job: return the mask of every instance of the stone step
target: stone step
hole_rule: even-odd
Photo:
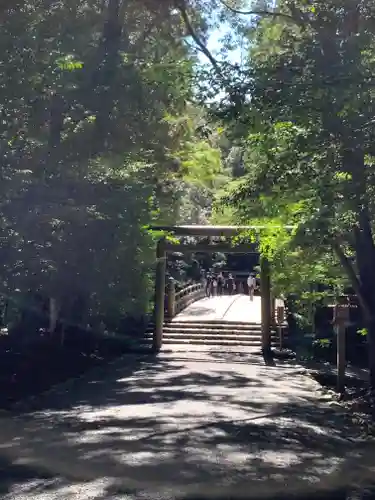
[[[164,328],[163,330],[164,336],[173,333],[180,333],[188,335],[192,335],[204,333],[213,336],[228,335],[232,334],[234,335],[238,335],[261,336],[261,330],[241,330],[223,329],[219,330],[215,329],[200,328],[192,329],[187,329],[183,327],[179,327],[175,328]]]
[[[199,325],[203,324],[208,325],[214,325],[233,326],[237,325],[240,327],[261,327],[261,323],[252,322],[228,321],[220,319],[216,320],[180,320],[176,318],[173,320],[165,320],[163,325],[168,326],[177,324],[194,325]],[[148,326],[155,326],[155,322],[150,322]]]
[[[183,338],[177,339],[163,338],[163,345],[177,345],[181,344],[186,345],[192,344],[193,345],[218,346],[246,346],[257,347],[261,346],[261,341],[256,339],[250,340],[239,340],[233,339],[229,340],[221,339],[201,339]]]
[[[204,349],[211,350],[214,348],[236,348],[240,353],[242,349],[252,348],[251,349],[257,348],[261,349],[261,341],[253,341],[245,343],[243,342],[230,341],[216,342],[194,341],[188,339],[176,341],[177,340],[170,340],[166,339],[168,340],[163,340],[163,345],[162,350],[166,349],[182,348],[186,349],[186,347],[194,347],[200,350]],[[139,344],[139,348],[140,352],[145,352],[149,351],[152,347],[151,341],[147,341]],[[278,347],[278,343],[272,340],[271,347]]]
[[[163,341],[168,339],[173,340],[186,339],[208,341],[219,342],[222,340],[234,340],[247,342],[248,341],[256,341],[261,340],[261,335],[235,335],[231,334],[213,335],[203,333],[197,333],[193,335],[187,335],[183,333],[175,332],[174,333],[164,334],[163,337]],[[152,340],[152,335],[150,334],[144,337],[147,340]],[[278,341],[277,337],[273,336],[272,335],[271,340],[274,341]]]
[[[238,321],[212,320],[204,320],[196,319],[189,321],[175,318],[171,321],[166,318],[163,328],[163,345],[168,349],[182,349],[211,350],[217,348],[218,350],[233,349],[241,350],[242,349],[261,349],[261,324],[257,323],[246,323]],[[155,325],[150,323],[143,341],[146,344],[151,345],[153,332]],[[271,335],[271,342],[272,346],[278,346],[279,342],[278,338],[278,334],[274,329]]]
[[[212,326],[202,325],[187,326],[185,325],[180,324],[174,325],[163,326],[163,332],[173,332],[177,331],[192,332],[204,331],[205,332],[211,332],[218,335],[223,332],[234,332],[245,333],[252,332],[256,333],[260,335],[262,331],[261,328],[245,328],[229,327],[217,328]],[[149,328],[145,331],[149,332],[153,332],[154,330],[153,328]]]
[[[197,323],[179,321],[174,321],[170,323],[164,323],[164,328],[176,328],[180,327],[193,329],[198,327],[209,328],[216,330],[251,330],[261,330],[262,326],[255,323],[254,324],[248,323],[207,323],[204,321]]]
[[[195,321],[174,321],[170,322],[164,322],[164,328],[171,328],[183,326],[184,328],[188,328],[193,329],[197,327],[200,327],[216,329],[224,329],[249,330],[261,330],[261,324],[257,323],[226,322],[220,321],[221,322]],[[155,328],[155,324],[150,323],[146,329],[151,329]],[[285,327],[288,325],[282,325]]]
[[[163,334],[163,339],[190,339],[194,340],[198,339],[203,340],[205,339],[210,340],[216,339],[217,341],[224,340],[242,340],[246,341],[257,340],[261,339],[261,335],[248,335],[240,334],[234,335],[230,332],[217,335],[213,335],[209,333],[199,332],[195,332],[194,334],[182,332],[176,332],[169,332]],[[152,338],[151,334],[148,338]]]
[[[212,354],[217,359],[223,361],[227,359],[227,355],[230,354],[234,356],[234,359],[238,359],[244,362],[248,362],[252,364],[260,364],[261,346],[243,346],[239,345],[227,346],[220,346],[216,348],[210,345],[184,344],[168,344],[163,346],[162,353],[166,358],[172,357],[173,359],[191,361],[195,355],[198,355],[200,361],[207,361],[212,362]]]
[[[197,327],[194,329],[188,329],[184,327],[179,327],[175,328],[169,327],[163,327],[163,337],[176,334],[187,336],[206,335],[209,337],[232,336],[237,336],[252,337],[261,337],[261,330],[255,330],[251,329],[247,330],[219,329],[221,330]],[[154,330],[149,330],[144,334],[147,336],[152,336]],[[270,336],[277,338],[279,333],[273,331]],[[287,334],[284,334],[284,338],[287,338]]]
[[[185,338],[178,338],[180,339],[170,338],[163,338],[163,346],[168,346],[168,348],[188,346],[194,346],[200,349],[205,347],[210,350],[214,347],[235,347],[240,349],[243,348],[261,348],[261,339],[250,339],[246,340],[228,339],[203,339]],[[139,347],[144,349],[152,347],[152,338],[144,339],[139,342]],[[277,339],[272,339],[271,342],[272,347],[278,347],[278,343]]]

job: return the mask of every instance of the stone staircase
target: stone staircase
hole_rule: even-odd
[[[261,349],[261,325],[254,323],[246,323],[240,322],[219,320],[205,321],[189,321],[176,320],[164,322],[163,347],[168,348],[172,348],[200,346],[203,348],[211,349],[216,347],[243,348],[257,350]],[[145,342],[152,342],[153,325],[150,325],[146,333]],[[272,344],[276,346],[278,343],[276,332],[272,334]]]

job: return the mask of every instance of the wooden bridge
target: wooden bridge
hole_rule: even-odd
[[[178,314],[188,307],[185,316],[194,310],[191,305],[198,301],[204,301],[204,295],[203,284],[196,284],[176,293],[173,282],[166,283],[166,268],[167,254],[176,252],[183,253],[202,252],[213,253],[217,252],[232,253],[259,254],[258,242],[233,244],[229,241],[222,241],[226,238],[233,238],[252,231],[259,231],[262,226],[152,226],[151,230],[162,232],[166,235],[158,240],[156,255],[157,259],[155,291],[155,324],[152,332],[153,344],[153,349],[158,352],[163,344],[165,328],[171,328],[170,324],[166,324],[165,320],[171,321],[177,314],[179,319],[184,318]],[[251,304],[249,297],[237,298],[238,307],[232,309],[232,320],[225,319],[216,317],[225,305],[223,297],[212,298],[210,317],[202,317],[195,330],[204,329],[203,323],[216,322],[220,319],[222,323],[246,323],[250,325],[257,325],[260,333],[258,341],[264,352],[271,348],[273,328],[275,326],[278,306],[282,306],[271,296],[270,265],[265,255],[259,255],[260,269],[260,283],[261,299],[256,301],[256,311]],[[204,237],[209,239],[209,243],[176,243],[176,236],[193,237],[200,238]],[[278,322],[280,327],[284,322],[284,312]],[[168,234],[173,235],[173,242],[167,239]],[[213,238],[219,239],[216,243]],[[246,322],[242,318],[247,318]]]
[[[205,351],[222,346],[236,349],[240,348],[249,351],[260,350],[264,344],[262,337],[262,300],[260,296],[255,296],[252,302],[248,296],[243,294],[225,295],[206,297],[204,283],[199,283],[188,286],[176,293],[174,283],[171,279],[168,285],[165,300],[164,318],[162,340],[160,348],[178,351],[184,350]],[[271,327],[267,344],[281,346],[286,336],[287,330],[284,311],[283,302],[279,300],[272,300]],[[147,340],[150,341],[154,335],[156,325],[151,325],[147,333]]]

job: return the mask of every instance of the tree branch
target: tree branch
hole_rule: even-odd
[[[239,15],[255,15],[263,17],[280,17],[299,25],[302,25],[306,20],[300,12],[299,12],[297,17],[293,15],[275,11],[257,10],[242,11],[235,8],[227,4],[224,0],[220,0],[220,3],[226,8],[232,12]],[[294,14],[298,13],[296,8],[294,13]]]
[[[186,0],[174,0],[174,5],[179,11],[187,29],[189,35],[191,36],[197,47],[207,58],[210,62],[214,70],[219,78],[233,105],[237,114],[238,115],[242,109],[245,101],[243,95],[235,88],[231,88],[230,83],[226,78],[219,63],[207,48],[195,31],[190,20],[187,10],[186,4]]]
[[[208,59],[218,75],[221,77],[223,77],[221,69],[217,60],[213,56],[199,37],[195,31],[191,23],[186,7],[184,0],[175,0],[175,6],[179,11],[189,34],[192,38],[199,49]]]
[[[17,0],[19,1],[13,0],[0,0],[0,21],[3,21],[7,13],[11,10],[15,12],[21,8],[22,8],[26,1],[27,0]]]

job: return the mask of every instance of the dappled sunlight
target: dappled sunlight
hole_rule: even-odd
[[[175,316],[172,320],[172,322],[182,320],[186,321],[198,319],[206,319],[206,317],[216,317],[216,311],[214,308],[204,307],[201,305],[201,301],[198,303],[194,303],[187,308],[181,313]],[[206,298],[202,300],[207,300]]]
[[[53,471],[73,482],[93,481],[103,477],[141,490],[152,491],[167,489],[174,494],[201,492],[246,492],[253,483],[258,492],[284,491],[285,488],[307,488],[316,482],[322,484],[344,465],[359,445],[352,439],[355,435],[342,414],[320,401],[319,386],[296,365],[269,368],[259,363],[224,364],[205,354],[200,361],[198,355],[190,361],[159,356],[152,365],[147,359],[130,373],[123,358],[105,377],[83,381],[74,390],[40,403],[34,412],[12,419],[3,418],[1,429],[3,435],[1,453],[12,458],[22,459],[47,472]]]

